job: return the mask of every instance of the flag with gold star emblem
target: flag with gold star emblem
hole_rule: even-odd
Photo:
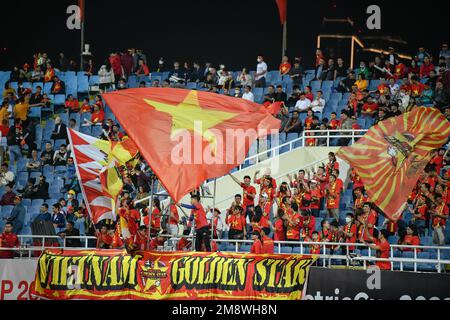
[[[278,132],[281,123],[269,113],[264,106],[241,99],[207,92],[168,88],[142,88],[124,90],[103,94],[104,99],[118,120],[139,148],[139,150],[172,198],[177,201],[208,179],[222,176],[244,161],[250,147],[257,137]]]
[[[371,200],[392,220],[396,221],[405,208],[408,197],[415,185],[421,173],[432,157],[432,151],[445,144],[450,134],[450,124],[438,109],[426,107],[415,107],[412,111],[399,116],[385,120],[372,127],[358,142],[348,147],[342,147],[336,155],[349,163],[360,177]]]
[[[115,220],[116,215],[115,210],[115,205],[117,197],[121,191],[123,186],[122,180],[117,168],[137,156],[138,150],[133,141],[127,138],[122,142],[111,142],[80,133],[72,129],[68,129],[68,134],[72,149],[77,174],[88,211],[92,220],[95,224],[106,219],[111,219]]]

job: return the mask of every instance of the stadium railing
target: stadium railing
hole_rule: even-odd
[[[405,271],[405,270],[417,272],[425,265],[431,265],[433,268],[427,268],[427,271],[442,272],[445,265],[450,265],[450,247],[436,246],[423,246],[390,245],[390,258],[380,258],[373,256],[374,250],[369,248],[366,244],[360,243],[320,242],[284,241],[275,241],[274,253],[279,254],[309,254],[308,250],[311,245],[320,245],[322,253],[318,256],[318,266],[327,267],[339,265],[336,261],[345,262],[342,266],[358,266],[366,269],[372,264],[378,261],[391,262],[391,270]],[[62,238],[58,236],[18,236],[21,241],[22,245],[16,248],[0,248],[0,251],[12,251],[17,252],[18,257],[31,259],[37,257],[32,253],[37,253],[41,252],[45,249],[70,249],[74,250],[87,249],[95,249],[95,247],[89,246],[89,240],[96,241],[96,237],[89,236],[69,237]],[[218,251],[225,252],[248,253],[253,242],[252,240],[244,240],[214,239],[220,248],[224,244],[228,247]],[[342,255],[342,254],[332,254],[328,251],[330,246],[343,248],[346,247],[356,247],[355,253]],[[173,244],[180,240],[182,237],[192,239],[192,235],[188,236],[175,236],[165,235],[170,240],[165,243],[172,243],[172,246],[158,248],[167,251],[173,251]],[[68,248],[66,245],[66,239],[79,239],[84,245],[78,248],[72,247]],[[398,257],[399,249],[409,249],[411,253],[412,257]],[[61,246],[45,246],[45,240],[57,240]],[[37,246],[31,246],[25,239],[41,240],[41,245]],[[421,252],[434,252],[427,258],[419,258]],[[357,251],[360,250],[367,250],[367,255],[363,255]],[[284,248],[290,248],[288,253]]]

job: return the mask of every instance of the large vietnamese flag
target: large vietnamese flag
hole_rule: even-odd
[[[104,99],[128,134],[133,140],[171,197],[177,201],[208,179],[223,176],[244,161],[250,147],[257,137],[271,134],[270,130],[278,130],[281,122],[268,113],[264,106],[241,99],[207,92],[168,88],[142,88],[124,90],[103,94]]]
[[[387,119],[370,128],[370,130],[352,146],[340,148],[336,155],[345,160],[354,168],[362,180],[366,190],[372,202],[376,204],[390,219],[396,221],[404,209],[408,198],[418,179],[425,167],[431,159],[433,150],[437,149],[447,142],[450,134],[450,124],[438,109],[427,107],[414,107],[411,112],[405,113],[397,117]]]

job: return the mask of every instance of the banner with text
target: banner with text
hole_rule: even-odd
[[[41,256],[38,263],[33,294],[46,299],[111,299],[175,299],[179,300],[202,299],[208,300],[217,299],[237,299],[272,300],[301,299],[304,294],[310,265],[316,260],[313,256],[299,255],[261,255],[238,253],[172,252],[142,252],[133,256],[122,250],[110,250],[106,251],[96,250],[79,251],[69,250],[46,250]]]

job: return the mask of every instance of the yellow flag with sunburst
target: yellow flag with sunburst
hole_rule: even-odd
[[[376,204],[389,218],[396,221],[405,207],[407,199],[424,169],[431,159],[433,150],[438,149],[447,142],[450,134],[450,124],[438,109],[427,107],[415,107],[409,112],[394,118],[390,118],[375,125],[361,138],[354,145],[347,147],[343,147],[338,151],[337,156],[347,161],[356,171],[363,181],[366,190],[372,202]]]

